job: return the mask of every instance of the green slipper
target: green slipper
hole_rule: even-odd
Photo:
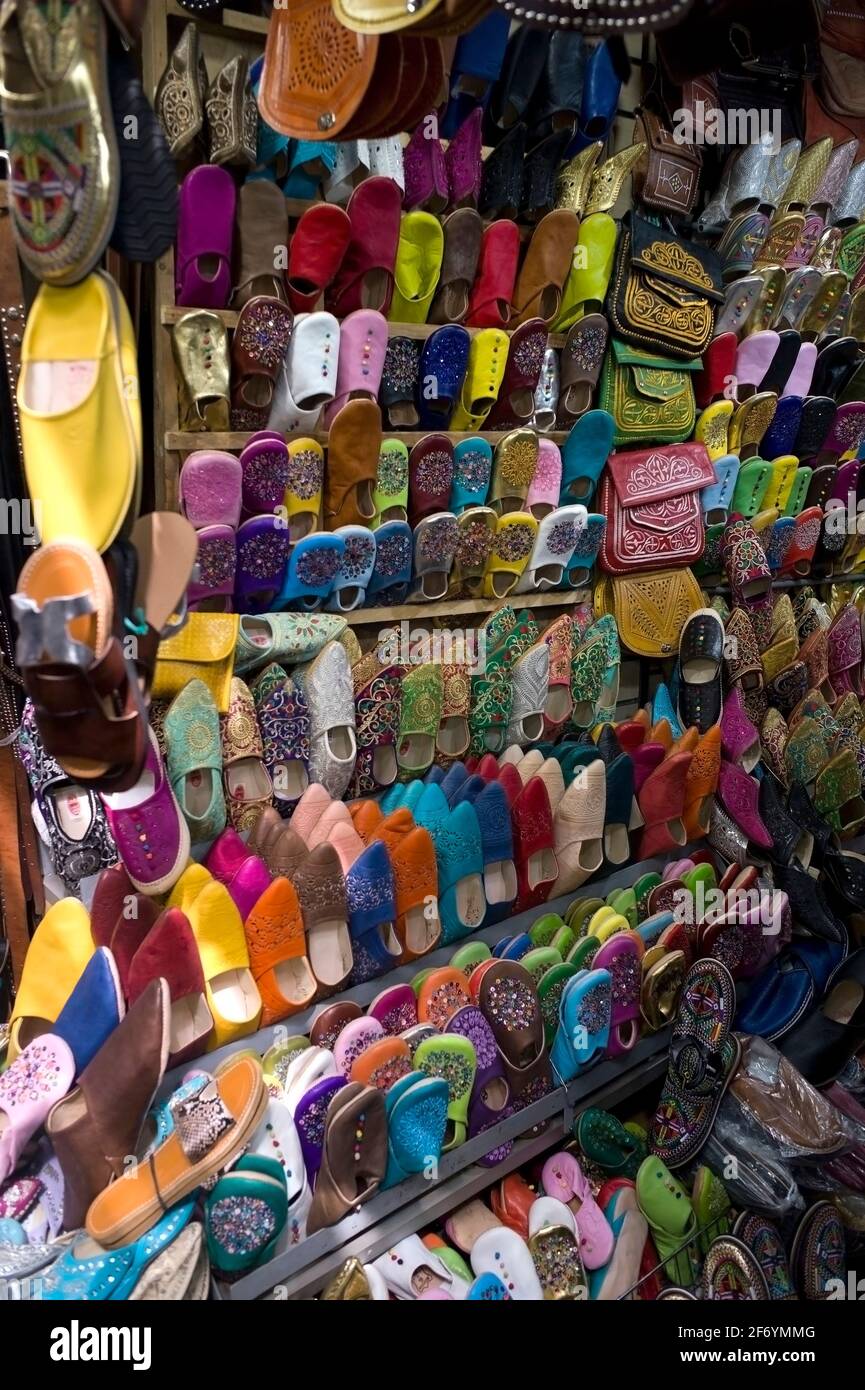
[[[578,938],[567,957],[567,963],[575,965],[580,969],[587,969],[602,944],[597,937],[591,937],[586,935]]]
[[[569,980],[579,973],[579,967],[574,963],[564,962],[552,966],[540,979],[537,986],[538,997],[544,1022],[546,1046],[550,1048],[555,1038],[559,1023],[559,1007],[563,991]]]
[[[442,666],[436,662],[429,662],[409,669],[401,684],[402,693],[399,732],[397,747],[397,760],[402,780],[422,775],[430,766],[435,755],[436,739],[442,714],[444,691]]]
[[[409,453],[407,445],[399,439],[387,438],[381,442],[373,499],[375,515],[372,521],[372,530],[390,520],[407,521],[409,466]]]
[[[537,985],[543,974],[554,966],[563,963],[561,955],[558,951],[551,947],[539,947],[529,951],[521,958],[520,963],[531,975]]]
[[[621,1176],[633,1179],[646,1156],[646,1146],[624,1127],[615,1115],[595,1107],[590,1107],[581,1113],[575,1124],[575,1136],[581,1149],[589,1160],[596,1163],[610,1176]]]
[[[465,1141],[467,1132],[469,1102],[477,1067],[477,1060],[474,1047],[467,1037],[448,1034],[422,1041],[414,1052],[413,1065],[427,1075],[444,1078],[449,1086],[448,1122],[442,1152],[447,1152]]]
[[[695,1257],[691,1243],[697,1232],[697,1218],[687,1191],[660,1159],[650,1154],[639,1167],[635,1179],[638,1204],[649,1225],[651,1235],[668,1278],[676,1285],[690,1287],[694,1281]]]
[[[310,1047],[310,1040],[307,1036],[296,1035],[272,1045],[263,1055],[261,1062],[265,1084],[270,1092],[282,1093],[286,1073],[293,1060],[303,1051]]]
[[[731,1228],[731,1202],[723,1183],[707,1166],[703,1165],[698,1170],[692,1187],[692,1203],[700,1230],[699,1243],[700,1252],[704,1255],[714,1239],[728,1233]]]
[[[492,953],[487,943],[479,942],[469,942],[461,946],[450,959],[450,966],[463,972],[468,979],[478,964],[487,959],[492,958]]]
[[[558,951],[563,960],[575,944],[577,939],[576,934],[572,928],[563,923],[553,938],[551,945],[554,949]]]
[[[641,920],[646,914],[648,897],[653,888],[662,882],[661,876],[653,871],[640,877],[633,885],[633,890],[637,901],[637,905]]]
[[[207,686],[200,679],[191,679],[170,703],[164,719],[164,736],[167,752],[166,761],[168,778],[194,844],[214,840],[226,827],[226,809],[222,781],[223,763],[219,716],[214,699]]]
[[[238,1160],[231,1172],[219,1178],[205,1201],[205,1228],[208,1253],[212,1268],[226,1274],[232,1274],[251,1269],[270,1260],[287,1221],[288,1199],[285,1174],[281,1165],[276,1159],[248,1153]]]
[[[535,947],[548,947],[559,929],[565,925],[560,915],[553,913],[547,913],[538,918],[528,929],[528,933]]]
[[[417,973],[409,982],[414,992],[416,997],[418,997],[422,986],[425,981],[434,971],[434,967],[429,967]]]

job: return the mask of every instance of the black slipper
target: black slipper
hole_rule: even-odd
[[[109,80],[112,108],[120,159],[121,180],[118,212],[110,242],[112,248],[131,262],[153,263],[175,243],[177,223],[177,178],[175,166],[164,132],[146,95],[131,60],[124,51],[116,35],[112,35],[109,62]]]

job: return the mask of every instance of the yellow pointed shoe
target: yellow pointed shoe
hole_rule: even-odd
[[[495,599],[505,597],[513,591],[527,564],[533,548],[538,529],[538,522],[527,512],[511,512],[499,519],[495,537],[485,572],[482,591],[484,597]]]
[[[404,215],[402,219],[394,271],[395,286],[388,319],[396,323],[425,323],[441,272],[444,249],[444,234],[440,220],[428,212],[414,211]]]
[[[207,1003],[213,1017],[214,1027],[207,1050],[212,1050],[255,1032],[260,1021],[262,1001],[250,969],[248,949],[240,914],[227,888],[215,879],[196,892],[194,879],[190,887],[192,897],[178,903],[189,920],[202,963]]]
[[[106,274],[96,272],[76,286],[60,289],[42,285],[26,322],[17,392],[26,479],[42,544],[61,538],[83,541],[101,553],[111,545],[126,520],[135,521],[141,480],[141,422],[134,332],[128,311],[116,285]]]
[[[90,927],[89,913],[78,898],[68,897],[51,906],[37,927],[28,948],[11,1018],[7,1058],[10,1063],[36,1036],[51,1030],[95,949]]]
[[[191,906],[195,899],[210,883],[215,881],[204,865],[196,862],[190,862],[174,886],[167,901],[167,908],[178,908],[188,916]]]
[[[509,337],[503,330],[490,328],[479,331],[471,339],[467,368],[458,404],[451,417],[450,430],[457,432],[473,432],[481,429],[496,400],[503,381],[509,348]]]
[[[728,400],[714,402],[704,409],[696,421],[694,436],[695,440],[704,444],[712,461],[729,455],[728,441],[729,427],[734,408],[733,402]]]
[[[825,136],[802,150],[789,183],[780,204],[780,210],[786,211],[792,208],[801,209],[809,208],[823,181],[833,150],[833,139],[829,136]]]
[[[564,286],[560,311],[553,324],[553,332],[564,332],[588,312],[592,312],[603,305],[612,274],[617,236],[617,226],[614,220],[603,212],[583,219],[573,255],[571,268]]]

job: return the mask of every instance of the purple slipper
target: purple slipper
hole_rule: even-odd
[[[133,886],[139,891],[148,894],[168,892],[180,876],[189,858],[189,832],[169,783],[154,732],[150,729],[144,766],[138,783],[129,791],[101,795],[113,839]]]
[[[198,545],[196,568],[198,577],[190,582],[187,591],[188,605],[191,611],[207,600],[221,598],[227,601],[222,606],[225,611],[230,611],[235,585],[237,558],[237,540],[235,530],[229,525],[209,525],[197,531]],[[210,611],[216,611],[216,604],[210,603]]]
[[[248,517],[275,512],[284,502],[289,473],[288,453],[284,440],[280,437],[274,438],[272,432],[261,432],[253,436],[247,443],[239,457],[242,471],[242,504],[244,514]]]
[[[300,1099],[294,1111],[294,1122],[299,1135],[307,1174],[310,1184],[314,1183],[321,1161],[326,1114],[333,1096],[348,1083],[344,1076],[329,1076],[314,1084]]]
[[[839,456],[849,451],[858,451],[865,434],[865,403],[858,401],[851,401],[839,406],[823,444],[820,454],[829,453]]]
[[[236,199],[235,182],[223,167],[205,164],[194,168],[184,180],[180,188],[176,262],[175,271],[176,302],[178,306],[219,309],[227,306],[232,290],[232,254]]]
[[[495,1038],[489,1023],[479,1008],[473,1005],[466,1005],[451,1016],[446,1025],[445,1032],[464,1036],[474,1045],[477,1061],[477,1068],[470,1100],[468,1122],[469,1139],[507,1117],[512,1111],[510,1104],[510,1091]],[[478,1160],[483,1166],[493,1166],[507,1156],[513,1147],[513,1141],[509,1140]]]
[[[772,330],[765,330],[751,335],[743,340],[739,347],[736,359],[736,372],[738,399],[743,399],[741,392],[742,386],[749,386],[756,390],[771,365],[779,346],[780,341],[779,334]]]
[[[258,515],[243,523],[237,533],[237,572],[235,582],[235,610],[241,613],[252,614],[273,611],[274,600],[282,585],[289,548],[289,532],[284,520],[271,515]]]

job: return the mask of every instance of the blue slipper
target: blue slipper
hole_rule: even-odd
[[[413,537],[411,528],[406,521],[388,521],[375,530],[376,550],[374,569],[367,587],[367,603],[374,598],[383,602],[385,597],[398,596],[395,601],[407,594],[412,575]]]
[[[313,611],[321,607],[323,600],[330,595],[345,552],[345,542],[335,533],[313,533],[296,542],[291,551],[281,591],[274,605],[276,611],[294,610]]]
[[[772,460],[795,453],[794,446],[798,437],[804,406],[804,400],[802,396],[789,395],[779,399],[770,426],[764,435],[760,445],[761,456],[768,460]]]
[[[776,1042],[787,1033],[823,994],[830,975],[843,957],[843,946],[814,938],[796,940],[751,981],[747,997],[737,1011],[735,1029]]]
[[[440,135],[449,141],[478,104],[485,108],[489,99],[492,84],[501,72],[509,31],[509,17],[499,9],[494,9],[458,39],[450,72],[450,97],[440,128]],[[488,84],[480,99],[477,94],[480,83]],[[463,78],[471,80],[463,84]]]
[[[606,529],[606,517],[599,513],[588,513],[584,527],[578,528],[576,545],[568,563],[564,578],[568,587],[577,588],[590,583],[592,571],[602,544]]]
[[[478,797],[488,784],[485,782],[484,778],[476,774],[470,774],[458,789],[451,802],[452,808],[465,800],[474,806]]]
[[[684,732],[676,712],[676,708],[670,691],[665,683],[661,683],[656,689],[652,706],[652,724],[657,724],[659,720],[664,719],[669,723],[674,740],[679,739]]]
[[[419,427],[424,430],[442,431],[447,430],[450,418],[459,401],[468,362],[470,335],[464,327],[452,324],[435,329],[425,341],[420,360],[418,397]]]
[[[410,1175],[425,1171],[428,1165],[440,1157],[446,1132],[449,1097],[448,1082],[442,1077],[429,1077],[421,1072],[410,1072],[391,1087],[386,1094],[386,1108],[388,1127],[388,1165],[383,1186],[388,1187]]]
[[[775,521],[769,534],[768,542],[765,546],[765,556],[771,572],[775,574],[779,571],[786,557],[787,552],[791,545],[796,524],[795,517],[782,516]]]
[[[396,782],[386,790],[379,799],[379,803],[383,816],[387,816],[401,805],[409,784]]]
[[[482,924],[486,908],[483,886],[483,859],[480,827],[473,807],[465,801],[451,810],[439,785],[426,786],[414,812],[416,822],[428,830],[435,844],[438,875],[438,895],[439,915],[442,925],[441,945],[446,945],[467,935]]]
[[[634,765],[630,754],[622,752],[606,767],[606,806],[604,820],[604,851],[609,863],[618,865],[626,863],[630,857],[629,831],[631,824],[634,800]]]
[[[92,1248],[93,1243],[83,1231],[43,1279],[41,1297],[47,1301],[126,1301],[147,1265],[172,1242],[188,1223],[196,1204],[197,1192],[194,1197],[170,1209],[146,1234],[131,1244],[90,1255],[79,1255],[76,1247]]]
[[[654,944],[665,930],[674,923],[675,917],[673,913],[668,911],[660,911],[647,918],[643,922],[638,924],[636,929],[646,948]]]
[[[452,807],[457,792],[470,775],[463,762],[458,761],[453,764],[439,784],[448,804]]]
[[[503,959],[517,961],[523,958],[535,946],[528,933],[521,933],[509,939],[508,944],[501,957]]]
[[[125,1007],[119,975],[112,952],[104,947],[97,950],[87,964],[51,1031],[66,1042],[74,1056],[76,1077],[82,1072],[125,1015]]]
[[[508,946],[514,939],[512,936],[506,936],[499,939],[492,948],[492,954],[495,958],[500,959],[504,958],[504,954]]]
[[[437,764],[433,764],[426,773],[422,779],[425,784],[437,784],[441,785],[447,775],[445,769]]]
[[[471,1285],[465,1297],[466,1301],[510,1301],[511,1297],[504,1284],[498,1276],[490,1271],[479,1276]]]
[[[726,455],[712,462],[716,482],[701,491],[701,506],[706,524],[725,524],[728,519],[734,491],[740,468],[740,461],[737,455]]]
[[[383,841],[374,841],[363,852],[345,874],[345,885],[353,959],[350,981],[352,985],[366,982],[390,970],[398,964],[402,951],[394,930],[394,923],[397,917],[393,872],[387,848]]]
[[[592,51],[585,65],[580,116],[577,131],[566,152],[568,158],[596,141],[606,142],[616,116],[621,88],[621,80],[616,72],[607,43],[602,41]]]
[[[509,916],[518,891],[517,875],[514,860],[512,825],[507,794],[498,782],[489,782],[483,788],[473,803],[481,832],[484,870],[484,889],[487,905],[484,926],[494,925]]]
[[[336,530],[333,534],[344,542],[344,551],[334,578],[332,591],[326,605],[329,611],[340,613],[352,611],[362,605],[366,598],[366,590],[373,573],[376,551],[375,533],[361,525],[347,525]]]
[[[449,509],[457,515],[469,508],[485,505],[489,491],[493,458],[492,445],[481,436],[473,436],[461,440],[454,446],[453,461],[453,475]]]
[[[612,976],[608,970],[592,970],[582,972],[569,981],[562,994],[559,1011],[559,1025],[550,1055],[551,1061],[562,1082],[569,1082],[606,1049],[610,1035]]]
[[[559,506],[577,502],[588,503],[593,494],[602,471],[612,451],[615,428],[613,417],[607,411],[598,409],[586,412],[574,424],[561,448],[562,462],[562,477]]]
[[[415,778],[406,785],[405,791],[402,799],[399,804],[412,812],[416,820],[416,808],[424,792],[426,785],[421,779]]]

